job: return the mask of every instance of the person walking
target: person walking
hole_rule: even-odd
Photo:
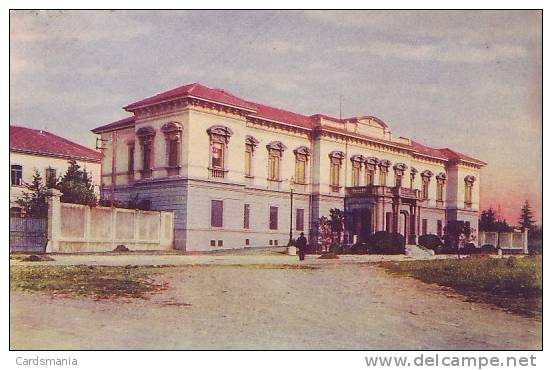
[[[305,257],[307,246],[307,240],[302,231],[299,237],[296,241],[296,247],[297,247],[299,251],[299,260],[301,260],[301,261],[305,259]]]

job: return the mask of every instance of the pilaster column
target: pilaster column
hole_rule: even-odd
[[[379,197],[378,197],[376,201],[376,211],[375,209],[376,217],[376,232],[378,231],[382,231],[383,229],[383,215],[384,211],[383,198]]]
[[[46,253],[59,252],[59,239],[61,236],[61,211],[60,198],[62,193],[56,189],[48,189],[46,194],[48,206],[48,231],[47,229],[48,240],[46,248]]]

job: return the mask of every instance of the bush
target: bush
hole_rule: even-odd
[[[368,243],[368,247],[369,253],[376,254],[405,254],[405,240],[404,236],[399,233],[391,233],[384,231],[380,231],[373,234],[369,237]]]
[[[115,252],[129,252],[130,250],[124,245],[119,245],[112,251]]]
[[[426,248],[434,250],[436,253],[440,253],[442,249],[443,244],[441,240],[437,235],[431,234],[427,234],[419,237],[418,242],[418,244]]]
[[[368,249],[368,245],[364,242],[360,243],[358,242],[352,246],[350,251],[352,255],[353,254],[368,254],[369,250]]]
[[[331,244],[329,248],[329,252],[335,254],[343,254],[343,246],[341,245],[335,244]]]
[[[490,244],[486,244],[481,247],[481,251],[482,253],[491,254],[497,254],[498,250],[496,247]]]

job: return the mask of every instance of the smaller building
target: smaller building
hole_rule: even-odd
[[[101,153],[46,131],[10,125],[10,213],[14,215],[20,215],[21,211],[16,202],[25,189],[24,184],[32,181],[35,170],[39,171],[46,185],[50,187],[65,173],[68,166],[68,160],[75,159],[79,165],[87,170],[91,177],[95,189],[99,191],[101,184]]]

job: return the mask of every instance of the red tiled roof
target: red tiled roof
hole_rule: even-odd
[[[266,119],[295,125],[306,128],[312,128],[312,119],[308,116],[265,105],[257,103],[251,102],[247,102],[256,108],[257,113],[253,114],[255,116]]]
[[[248,102],[229,93],[222,89],[217,89],[209,88],[198,83],[194,83],[185,85],[147,98],[131,104],[124,107],[125,110],[131,110],[137,107],[173,99],[179,97],[189,96],[196,97],[238,107],[245,108],[250,110],[255,109]]]
[[[233,95],[222,89],[210,88],[198,83],[192,83],[153,96],[125,106],[124,110],[131,111],[138,107],[187,96],[199,98],[224,104],[246,109],[251,111],[251,116],[298,126],[303,128],[312,129],[318,126],[321,118],[339,122],[355,122],[362,119],[373,119],[380,122],[384,127],[388,127],[382,120],[372,116],[363,116],[341,119],[321,114],[316,114],[309,116],[245,100]],[[333,127],[323,126],[323,130],[332,131],[359,137],[386,144],[410,149],[419,154],[446,160],[464,160],[482,165],[486,163],[447,148],[441,149],[432,148],[411,140],[411,145],[380,139],[370,136],[356,133]],[[129,117],[109,124],[98,127],[91,131],[95,133],[103,132],[134,124],[134,117]]]
[[[462,160],[475,163],[481,165],[486,165],[487,163],[466,155],[462,153],[452,150],[448,148],[442,148],[444,149],[439,149],[440,152],[447,157],[447,159],[455,161]]]
[[[446,160],[447,158],[440,150],[426,146],[414,141],[411,141],[412,149],[413,147],[414,151],[421,154],[430,156]]]
[[[127,126],[130,126],[134,125],[135,121],[135,117],[133,116],[131,117],[124,118],[114,122],[100,126],[92,130],[93,133],[98,133],[108,131]]]
[[[46,131],[34,129],[18,126],[10,125],[10,150],[24,152],[40,154],[45,155],[79,159],[93,161],[101,161],[101,153]]]

